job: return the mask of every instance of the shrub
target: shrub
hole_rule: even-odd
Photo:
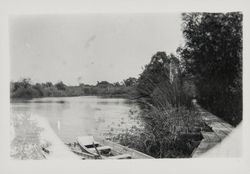
[[[145,128],[141,129],[134,127],[126,132],[117,136],[116,139],[118,139],[121,144],[137,150],[157,158],[187,157],[189,157],[194,149],[199,143],[202,138],[200,132],[204,128],[204,124],[201,119],[197,112],[188,110],[184,108],[172,109],[170,110],[168,109],[152,107],[152,108],[148,110],[141,113],[141,118],[145,124]]]

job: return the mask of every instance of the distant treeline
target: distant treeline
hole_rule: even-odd
[[[117,82],[115,83],[110,83],[106,81],[97,82],[97,85],[80,84],[77,86],[68,86],[62,82],[62,81],[55,84],[51,83],[52,82],[41,83],[37,83],[33,84],[31,80],[32,79],[26,78],[16,82],[11,82],[10,95],[11,98],[23,98],[28,99],[40,97],[61,97],[76,96],[95,95],[99,96],[118,97],[129,97],[135,94],[134,85],[135,87],[136,82],[136,78],[134,78],[130,77],[122,82],[122,83]]]

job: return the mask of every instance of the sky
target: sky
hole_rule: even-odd
[[[170,14],[90,14],[68,15],[27,15],[11,16],[9,20],[9,28],[11,67],[11,80],[14,81],[24,78],[31,78],[33,83],[40,82],[51,82],[55,83],[61,81],[68,85],[78,85],[79,83],[94,84],[98,81],[120,82],[129,77],[138,77],[142,71],[144,66],[150,62],[152,56],[158,51],[164,51],[167,53],[175,53],[177,47],[183,44],[183,38],[181,30],[181,15],[176,13]]]

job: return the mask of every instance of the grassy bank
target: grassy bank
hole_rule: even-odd
[[[141,110],[140,115],[138,119],[144,124],[143,128],[134,127],[126,132],[117,136],[114,139],[124,145],[133,148],[156,158],[180,158],[189,157],[193,151],[198,145],[202,138],[200,131],[207,129],[200,116],[194,109],[191,104],[192,98],[186,90],[185,81],[182,77],[178,60],[174,55],[167,55],[163,52],[158,52],[145,67],[137,82],[136,88],[137,94],[137,102]]]
[[[120,134],[114,138],[114,141],[119,141],[123,145],[137,150],[147,154],[156,158],[185,158],[190,157],[193,151],[199,144],[202,138],[200,131],[203,130],[208,129],[204,124],[197,113],[194,111],[189,111],[185,109],[181,109],[177,110],[174,110],[163,111],[156,110],[147,112],[145,111],[141,113],[141,119],[145,124],[144,128],[140,128],[134,127],[124,133]]]

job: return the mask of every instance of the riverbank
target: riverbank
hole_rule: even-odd
[[[144,123],[144,127],[133,127],[125,132],[120,134],[114,138],[114,141],[117,141],[121,144],[142,152],[156,158],[188,158],[192,157],[193,150],[197,148],[203,138],[201,132],[204,131],[211,131],[211,128],[205,124],[201,118],[199,113],[194,110],[190,110],[183,108],[177,108],[179,109],[159,110],[155,111],[149,110],[145,110],[140,113],[139,119]]]
[[[185,158],[192,157],[194,149],[200,146],[204,139],[203,132],[214,133],[209,125],[214,123],[205,124],[203,113],[197,112],[195,110],[184,108],[173,108],[169,109],[163,108],[149,108],[139,109],[136,103],[126,103],[127,100],[123,99],[92,97],[67,97],[63,98],[39,98],[18,103],[12,103],[11,127],[13,138],[11,146],[13,150],[11,156],[15,159],[44,159],[43,154],[40,149],[43,147],[50,152],[48,158],[54,159],[68,157],[64,143],[69,142],[73,142],[78,135],[97,135],[149,155],[158,158]],[[44,114],[44,118],[40,117]],[[50,124],[46,121],[50,120]],[[60,140],[57,136],[60,136]]]
[[[197,148],[193,151],[192,156],[193,157],[239,157],[241,154],[241,126],[238,127],[236,133],[234,127],[223,120],[212,114],[204,109],[199,105],[195,103],[195,106],[199,112],[201,117],[208,126],[211,127],[211,131],[207,132],[208,131],[202,131],[202,136],[203,138],[201,142]],[[223,140],[225,139],[226,141]],[[236,140],[238,141],[233,141]]]
[[[57,159],[65,159],[80,160],[80,158],[71,152],[57,136],[49,125],[46,120],[36,115],[30,115],[21,114],[17,115],[11,115],[11,121],[10,125],[11,129],[11,150],[10,155],[12,159],[17,159],[26,160],[33,159],[31,160],[52,159],[50,160]]]
[[[22,79],[24,80],[13,82],[11,82],[10,87],[11,85],[10,94],[10,98],[23,99],[29,99],[41,97],[63,97],[86,96],[96,96],[115,97],[119,97],[128,98],[134,95],[136,92],[134,88],[134,84],[127,84],[127,85],[119,83],[115,83],[113,84],[105,81],[99,82],[95,85],[88,85],[80,84],[77,86],[68,86],[61,82],[54,84],[50,82],[44,83],[39,83],[33,84],[30,79]]]
[[[64,102],[63,98],[68,97],[94,97],[105,98],[103,99],[107,98],[122,99],[127,99],[132,102],[135,102],[135,99],[129,95],[126,94],[122,95],[118,95],[107,94],[103,95],[88,95],[72,96],[60,96],[56,97],[56,98],[60,98],[63,100],[58,100],[57,103],[64,103],[65,101]],[[42,97],[36,97],[28,98],[22,97],[14,98],[10,98],[10,103],[28,103],[35,99],[51,98],[55,98],[54,96],[49,96],[45,97],[46,96]],[[46,101],[46,103],[48,103],[51,101]],[[38,100],[37,102],[39,102]]]

